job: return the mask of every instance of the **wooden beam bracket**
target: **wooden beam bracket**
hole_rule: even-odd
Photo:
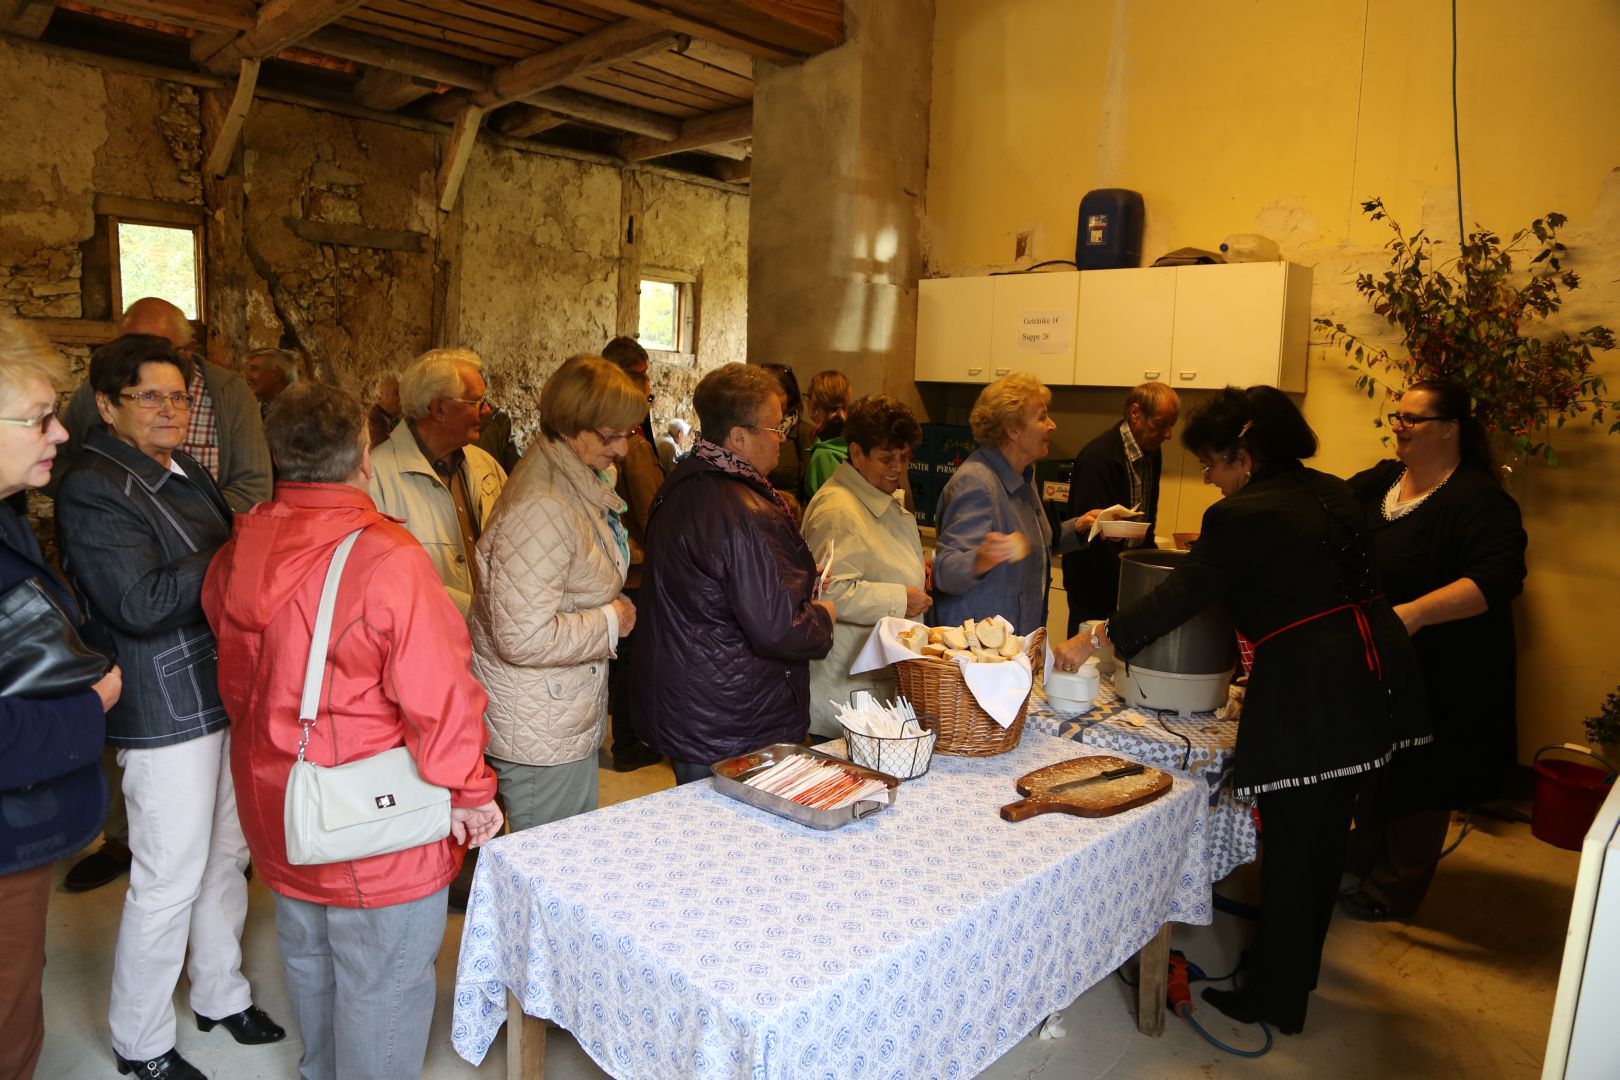
[[[404,230],[385,230],[349,224],[317,221],[284,216],[283,222],[293,234],[307,241],[315,243],[417,253],[428,251],[428,240],[424,233]]]
[[[251,107],[261,64],[259,59],[243,59],[240,64],[240,71],[234,95],[221,128],[209,153],[206,165],[207,172],[214,177],[222,177],[228,172],[236,150],[245,119]]]
[[[485,110],[478,105],[467,105],[457,118],[451,138],[451,143],[441,168],[439,178],[440,197],[439,206],[442,211],[448,212],[454,208],[459,192],[459,187],[476,142],[477,133]]]

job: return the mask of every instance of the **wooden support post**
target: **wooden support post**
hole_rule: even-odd
[[[547,1025],[545,1020],[532,1017],[524,1013],[517,997],[509,992],[508,998],[507,1041],[507,1080],[543,1080]]]
[[[439,183],[440,194],[439,205],[441,210],[448,212],[455,206],[461,182],[475,144],[477,133],[485,110],[481,106],[470,105],[465,107],[456,119],[450,145],[440,170]]]
[[[204,225],[203,291],[202,304],[206,329],[206,356],[211,363],[230,368],[245,351],[248,339],[246,259],[244,255],[244,181],[242,168],[225,169],[218,175],[205,169],[203,176],[203,191],[207,218]],[[224,90],[207,90],[202,93],[201,112],[204,135],[218,146],[231,109],[231,99]],[[240,139],[233,139],[234,149],[240,149]]]
[[[1138,953],[1139,968],[1138,975],[1137,1026],[1141,1033],[1152,1036],[1162,1035],[1165,1024],[1165,1010],[1168,974],[1168,961],[1171,937],[1171,924],[1165,923],[1156,934]]]
[[[246,116],[251,106],[261,63],[259,59],[243,59],[240,65],[240,72],[233,98],[210,150],[206,165],[207,173],[215,177],[222,177],[229,170]]]
[[[621,171],[621,192],[620,253],[618,273],[618,300],[615,334],[634,337],[639,333],[639,293],[642,265],[640,241],[644,195],[639,174],[633,171]]]

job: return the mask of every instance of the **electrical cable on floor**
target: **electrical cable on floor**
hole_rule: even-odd
[[[1182,1016],[1196,1032],[1212,1045],[1227,1053],[1246,1058],[1258,1058],[1271,1051],[1274,1041],[1270,1026],[1263,1022],[1258,1024],[1264,1034],[1265,1040],[1262,1046],[1255,1050],[1246,1050],[1225,1044],[1210,1034],[1194,1017],[1192,1008],[1188,1006],[1186,1012],[1177,1014]]]
[[[1471,822],[1472,810],[1464,812],[1461,830],[1455,840],[1441,852],[1439,858],[1444,858],[1455,850],[1471,831]]]

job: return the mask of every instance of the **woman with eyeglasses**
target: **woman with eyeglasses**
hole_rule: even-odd
[[[1235,791],[1258,800],[1264,839],[1258,931],[1236,990],[1205,989],[1204,999],[1238,1022],[1268,1022],[1285,1034],[1302,1030],[1337,892],[1352,810],[1362,775],[1382,768],[1396,751],[1427,739],[1421,680],[1410,641],[1379,585],[1364,513],[1345,482],[1301,464],[1316,452],[1317,437],[1286,395],[1270,386],[1223,390],[1190,417],[1181,438],[1224,497],[1204,514],[1200,539],[1158,588],[1115,613],[1099,629],[1072,638],[1056,649],[1058,667],[1074,671],[1096,647],[1112,644],[1123,661],[1210,606],[1222,605],[1255,651],[1236,748]]]
[[[758,365],[728,364],[706,375],[692,395],[701,428],[691,453],[679,463],[661,488],[649,517],[647,555],[642,581],[642,620],[633,666],[639,692],[634,701],[636,729],[648,747],[669,757],[678,784],[704,779],[714,762],[775,743],[803,741],[809,728],[809,662],[826,656],[833,642],[835,604],[817,598],[818,567],[780,494],[766,481],[788,436],[776,379]]]
[[[121,671],[108,663],[105,675],[70,692],[18,684],[8,663],[0,689],[0,785],[0,910],[6,913],[0,932],[0,954],[6,958],[0,977],[0,1077],[32,1078],[41,1051],[44,1033],[42,992],[47,906],[52,884],[52,863],[85,847],[100,830],[109,803],[98,760],[106,729],[106,712],[120,699]],[[82,629],[82,615],[73,593],[49,566],[30,527],[9,503],[14,495],[43,486],[50,477],[58,448],[69,438],[56,413],[56,388],[65,382],[64,364],[53,348],[22,322],[0,317],[0,599],[21,599],[38,588]]]
[[[1453,810],[1501,797],[1516,760],[1516,653],[1511,602],[1523,589],[1527,540],[1517,503],[1503,488],[1483,426],[1473,416],[1470,395],[1453,382],[1420,381],[1407,388],[1388,418],[1397,456],[1356,475],[1348,482],[1371,515],[1376,560],[1389,598],[1412,638],[1426,683],[1435,741],[1420,754],[1406,755],[1362,795],[1347,867],[1365,879],[1340,900],[1345,913],[1365,920],[1412,917],[1433,881]]]
[[[476,547],[482,586],[474,596],[470,617],[474,673],[488,692],[489,759],[514,832],[595,809],[598,801],[597,753],[606,729],[610,659],[636,624],[636,607],[623,591],[630,562],[625,503],[615,491],[615,469],[646,410],[646,394],[614,363],[596,356],[574,356],[546,381],[539,400],[541,429],[499,499]]]
[[[88,378],[104,428],[91,430],[59,488],[56,511],[64,568],[110,631],[124,676],[124,693],[107,714],[107,741],[119,751],[133,860],[114,956],[109,1022],[118,1071],[156,1078],[202,1077],[176,1050],[176,1017],[171,999],[183,964],[189,977],[189,1000],[199,1030],[222,1026],[241,1044],[278,1042],[286,1032],[252,1002],[250,986],[241,971],[248,851],[239,822],[229,761],[230,725],[217,688],[215,639],[201,607],[201,588],[209,562],[230,534],[231,510],[205,468],[179,448],[188,427],[190,366],[163,337],[126,334],[94,352]]]

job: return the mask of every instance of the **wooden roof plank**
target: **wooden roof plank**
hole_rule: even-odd
[[[519,34],[524,42],[540,41],[553,45],[565,43],[578,35],[578,31],[511,16],[504,13],[464,3],[430,4],[417,0],[377,0],[368,6],[371,11],[387,11],[427,26],[456,28],[470,35],[497,41],[509,40]]]
[[[558,31],[564,39],[590,32],[616,19],[611,16],[593,17],[551,4],[531,2],[527,0],[505,0],[499,3],[492,0],[414,0],[420,5],[459,19],[521,29],[527,26],[539,26]]]
[[[592,7],[656,23],[743,52],[757,58],[783,62],[793,62],[837,46],[843,39],[842,0],[590,0]]]
[[[731,72],[694,60],[687,54],[665,53],[645,57],[638,61],[639,65],[656,70],[682,83],[705,88],[742,101],[751,100],[754,92],[754,80],[750,77],[738,76]],[[701,43],[694,41],[693,48]]]
[[[363,35],[372,35],[494,66],[501,66],[524,54],[523,50],[478,36],[468,35],[452,29],[426,25],[379,10],[364,9],[345,21],[341,27]]]
[[[673,140],[679,133],[681,123],[678,119],[564,88],[558,88],[525,96],[524,101],[571,118],[600,126],[666,140]]]
[[[258,12],[254,28],[243,32],[227,46],[203,60],[203,66],[211,72],[222,75],[237,69],[242,60],[268,57],[300,41],[316,30],[341,18],[351,10],[360,6],[365,0],[269,0]]]
[[[573,80],[564,85],[570,88],[610,101],[633,107],[647,110],[684,120],[708,111],[703,105],[678,102],[662,95],[646,93],[593,75]]]
[[[209,28],[239,32],[254,29],[258,12],[252,0],[85,0],[97,8],[118,13],[168,21],[190,28]]]
[[[680,45],[680,36],[658,26],[626,19],[582,36],[569,43],[525,58],[494,74],[491,80],[492,94],[501,102],[516,100],[524,95],[560,85],[583,73],[599,70]]]
[[[752,83],[744,84],[742,93],[733,93],[706,82],[671,72],[662,62],[663,53],[643,58],[631,64],[616,66],[611,73],[632,86],[662,87],[679,94],[688,95],[706,102],[702,107],[708,112],[743,104],[753,100]]]
[[[491,70],[488,66],[436,50],[339,27],[329,27],[312,35],[303,42],[305,47],[354,61],[464,88],[477,89],[486,87]]]

